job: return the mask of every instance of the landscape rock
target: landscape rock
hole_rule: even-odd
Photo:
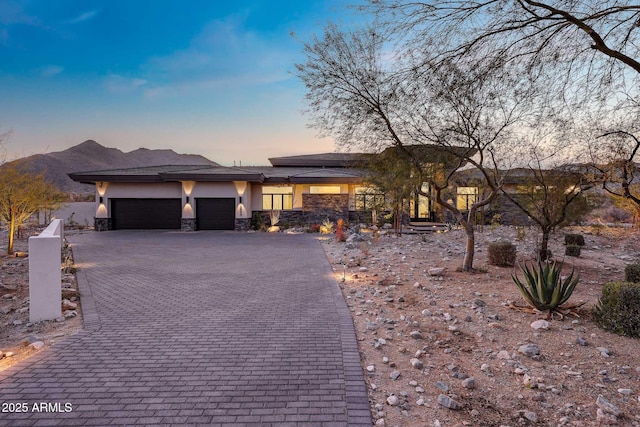
[[[465,379],[464,379],[462,383],[463,387],[464,387],[468,389],[474,389],[476,386],[474,377],[470,377]]]
[[[537,344],[529,343],[527,344],[521,345],[518,349],[519,352],[524,355],[528,357],[532,358],[540,354],[540,350]]]
[[[415,368],[416,369],[423,369],[424,365],[422,361],[416,358],[411,358],[410,361],[411,366]]]
[[[415,339],[423,339],[423,336],[420,331],[412,331],[410,334],[411,337]]]
[[[38,350],[42,349],[45,345],[44,342],[40,341],[35,341],[28,346],[33,349]]]
[[[549,328],[549,322],[545,320],[541,319],[533,322],[532,322],[530,326],[534,329],[537,330],[543,329],[545,330]]]
[[[437,399],[438,404],[449,409],[454,410],[458,410],[462,409],[462,405],[458,402],[443,394],[440,394]]]
[[[386,399],[387,403],[391,406],[395,406],[399,404],[399,398],[393,394]]]
[[[65,298],[62,302],[62,310],[64,311],[69,310],[73,310],[77,309],[77,304],[66,299]]]
[[[618,417],[622,415],[622,413],[618,407],[612,404],[601,395],[598,395],[598,397],[596,401],[596,405],[606,413],[613,415],[616,417]]]
[[[499,359],[506,360],[511,359],[511,357],[508,351],[504,350],[500,350],[502,351],[498,352],[497,357]]]

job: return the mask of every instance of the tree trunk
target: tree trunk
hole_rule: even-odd
[[[465,231],[466,237],[466,241],[465,254],[462,269],[467,272],[473,270],[473,264],[475,248],[475,237],[473,224],[466,221],[460,223]]]
[[[548,248],[548,244],[551,230],[543,226],[542,231],[542,240],[539,251],[538,256],[539,256],[541,260],[545,261],[549,259],[550,258],[550,254]]]
[[[7,254],[12,256],[13,252],[14,241],[15,231],[15,216],[12,211],[11,213],[10,226],[8,238],[8,247]]]

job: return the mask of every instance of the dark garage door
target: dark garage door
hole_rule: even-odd
[[[235,230],[235,198],[196,198],[196,214],[197,228],[200,230]]]
[[[181,224],[182,208],[180,199],[111,199],[111,212],[113,227],[115,229],[181,229]]]

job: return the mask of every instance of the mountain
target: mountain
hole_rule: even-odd
[[[83,184],[72,181],[66,174],[76,172],[165,165],[204,165],[217,166],[218,164],[200,155],[184,154],[179,154],[169,149],[150,149],[142,148],[126,153],[118,149],[105,147],[93,140],[88,140],[80,144],[63,151],[44,154],[39,154],[19,159],[15,161],[25,165],[28,170],[39,173],[44,173],[46,179],[55,185],[61,190],[66,192],[87,193],[93,193],[95,188],[91,185]]]

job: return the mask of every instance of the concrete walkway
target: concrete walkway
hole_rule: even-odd
[[[131,231],[98,233],[70,236],[78,272],[85,323],[84,331],[0,374],[0,403],[27,403],[27,412],[0,412],[0,425],[20,426],[127,425],[273,425],[372,426],[370,412],[351,318],[320,244],[310,236],[256,233]],[[34,412],[33,403],[49,402],[48,412]]]

